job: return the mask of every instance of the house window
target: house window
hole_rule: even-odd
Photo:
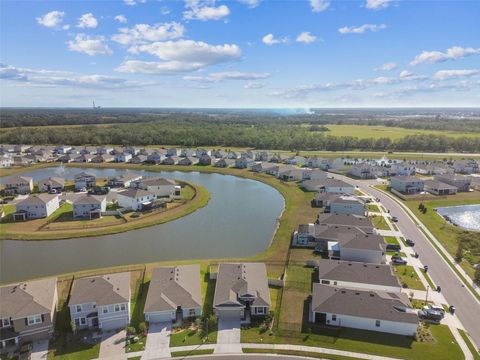
[[[379,321],[381,320],[376,320],[375,326],[378,327],[380,327],[381,322]]]
[[[265,308],[263,307],[257,307],[256,309],[256,313],[259,314],[264,314],[265,312]]]
[[[80,317],[80,325],[86,325],[87,321],[86,323],[86,318],[82,317],[81,319]]]
[[[108,313],[108,308],[106,307],[103,308],[103,313]]]
[[[115,312],[121,311],[120,310],[120,305],[116,304],[115,307]]]
[[[4,318],[1,323],[2,327],[9,327],[11,325],[10,320],[9,318]]]
[[[121,311],[125,311],[126,309],[126,304],[121,304],[120,307]]]
[[[28,320],[28,325],[34,325],[42,322],[42,318],[41,315],[35,315],[27,318]]]
[[[77,314],[78,312],[82,312],[82,306],[80,305],[76,305],[76,310]]]
[[[336,321],[337,319],[337,318],[336,314],[332,314],[332,321]]]
[[[321,284],[325,284],[329,285],[330,283],[330,281],[328,280],[323,280],[322,279]]]
[[[196,315],[196,313],[195,309],[189,309],[189,317],[192,317]]]

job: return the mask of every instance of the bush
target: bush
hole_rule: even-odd
[[[145,322],[141,322],[138,326],[139,331],[143,333],[146,333],[148,329],[146,324]]]
[[[137,332],[134,326],[127,326],[129,327],[125,327],[127,328],[125,329],[128,335],[135,335]]]

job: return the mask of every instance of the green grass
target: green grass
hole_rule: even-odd
[[[391,236],[388,236],[384,237],[384,238],[387,244],[389,244],[400,245],[397,239],[396,238],[396,237]]]
[[[378,206],[374,204],[368,204],[367,207],[368,211],[373,212],[380,212],[380,210]]]
[[[208,338],[202,337],[200,330],[194,330],[186,329],[182,331],[176,333],[172,333],[170,337],[170,346],[173,347],[194,345],[207,344],[215,344],[217,340],[217,325],[216,321],[211,321],[209,324],[209,329]]]
[[[475,347],[468,337],[464,330],[460,329],[458,329],[459,332],[473,356],[474,360],[480,360],[480,356],[479,352]]]
[[[351,360],[355,358],[351,357],[343,356],[338,355],[326,354],[318,352],[310,352],[290,350],[265,349],[248,348],[244,348],[242,353],[246,353],[255,354],[255,353],[262,354],[274,354],[294,356],[299,356],[306,357],[323,359],[330,360]]]
[[[390,229],[384,217],[382,216],[372,216],[370,218],[374,227],[381,230],[390,230]]]
[[[407,257],[407,255],[403,252],[399,251],[387,250],[387,255],[394,256],[392,255],[397,255],[401,257]]]
[[[90,345],[82,343],[81,340],[83,335],[81,332],[76,335],[68,339],[64,336],[60,337],[57,341],[57,346],[53,349],[49,351],[48,356],[48,360],[80,360],[97,359],[99,355],[100,347],[100,342],[94,345]]]
[[[404,283],[409,289],[420,290],[426,290],[425,286],[424,286],[415,270],[412,266],[408,265],[395,265],[393,267],[395,275],[398,277],[403,287]]]
[[[431,289],[436,289],[436,287],[428,274],[429,273],[425,273],[423,274],[425,278]]]
[[[199,355],[206,355],[213,354],[214,350],[215,349],[198,349],[200,350],[181,351],[175,351],[171,352],[171,356],[174,357],[185,357]]]

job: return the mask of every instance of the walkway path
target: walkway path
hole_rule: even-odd
[[[166,322],[164,323],[153,323],[149,325],[148,332],[147,340],[144,353],[141,358],[146,360],[150,359],[167,358],[171,356],[170,350],[170,346],[171,322]]]
[[[126,330],[122,330],[118,331],[103,331],[102,338],[100,346],[99,359],[109,359],[113,360],[116,359],[121,360],[127,358],[125,351]]]

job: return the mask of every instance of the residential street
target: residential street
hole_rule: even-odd
[[[417,252],[422,263],[429,266],[428,273],[434,282],[442,288],[442,293],[449,304],[456,306],[456,313],[462,323],[478,347],[480,343],[480,303],[470,292],[467,288],[463,287],[461,282],[449,265],[445,261],[422,232],[401,207],[393,200],[382,192],[370,187],[371,182],[359,181],[343,176],[335,174],[334,177],[358,186],[362,191],[380,199],[382,204],[391,211],[392,216],[396,216],[398,219],[397,225],[405,237],[415,241],[415,251]]]

